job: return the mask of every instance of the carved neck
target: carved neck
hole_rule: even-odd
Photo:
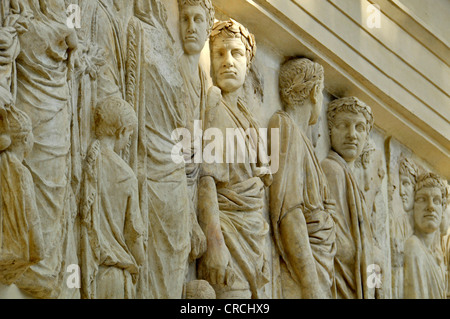
[[[286,108],[286,111],[293,119],[302,132],[306,134],[309,126],[309,122],[311,117],[311,107],[306,103],[307,104],[300,105],[295,106]]]
[[[222,95],[223,99],[228,106],[233,108],[237,109],[238,101],[240,90],[240,89],[233,92],[223,92],[222,90]]]
[[[422,242],[426,247],[426,248],[431,249],[432,247],[433,242],[435,234],[435,232],[431,233],[425,233],[421,231],[418,231],[416,227],[414,233]]]
[[[100,144],[105,148],[109,150],[114,152],[115,143],[116,139],[114,137],[108,136],[104,136],[100,138],[99,137]]]
[[[184,53],[183,56],[183,60],[182,62],[185,66],[188,71],[189,69],[189,73],[191,77],[192,78],[198,78],[198,69],[200,58],[200,53],[196,54],[188,54]]]

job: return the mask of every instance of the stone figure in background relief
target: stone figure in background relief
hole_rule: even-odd
[[[285,110],[274,113],[268,125],[269,133],[274,129],[280,129],[279,151],[279,168],[273,177],[273,182],[270,188],[270,212],[275,242],[281,257],[281,273],[283,297],[293,299],[320,298],[333,298],[335,294],[334,289],[334,256],[336,252],[336,236],[333,218],[335,203],[331,196],[326,177],[321,167],[311,142],[307,137],[308,126],[316,124],[323,105],[324,72],[323,67],[307,59],[292,59],[281,66],[279,81],[280,95]]]
[[[33,180],[29,171],[22,163],[25,157],[29,155],[33,147],[33,138],[31,122],[27,115],[13,106],[11,106],[0,114],[0,246],[0,283],[11,286],[30,267],[43,259],[45,251],[45,246],[43,241],[39,214],[36,203]]]
[[[205,159],[202,165],[199,186],[199,220],[207,239],[207,251],[199,261],[198,272],[199,278],[207,280],[214,288],[218,299],[231,298],[260,298],[260,289],[268,282],[269,276],[268,261],[265,255],[265,238],[270,228],[262,214],[264,202],[265,186],[270,185],[271,175],[262,158],[243,157],[239,163],[231,154],[236,155],[236,145],[223,145],[219,142],[215,150],[215,160]],[[257,150],[260,144],[259,126],[240,98],[245,78],[254,57],[256,49],[254,36],[242,25],[232,19],[228,21],[219,21],[215,23],[210,38],[211,70],[214,86],[209,91],[205,129],[214,128],[225,137],[227,129],[235,129],[236,136],[245,152],[262,155]],[[246,137],[242,135],[248,130],[254,133]]]
[[[134,299],[136,295],[136,285],[139,279],[139,273],[145,261],[144,240],[144,226],[139,206],[138,182],[132,170],[117,153],[126,147],[132,133],[137,127],[137,118],[131,106],[123,100],[117,97],[110,97],[103,101],[95,110],[95,119],[97,140],[93,142],[86,160],[82,190],[81,217],[81,247],[82,297],[89,299]]]
[[[19,20],[19,15],[12,16],[10,13],[9,2],[2,2],[0,5],[0,112],[4,111],[5,107],[9,106],[14,104],[15,92],[16,87],[15,84],[15,66],[14,62],[20,51],[20,46],[18,38],[18,32],[23,32],[26,30],[26,26],[22,25],[23,20]]]
[[[184,161],[177,162],[172,159],[172,152],[178,141],[171,137],[175,129],[186,127],[186,111],[183,99],[183,80],[179,71],[179,65],[174,49],[174,41],[167,26],[167,16],[163,2],[156,0],[136,0],[134,4],[134,16],[130,21],[128,32],[127,79],[126,99],[134,108],[138,117],[138,131],[131,146],[130,161],[137,174],[140,185],[140,208],[148,220],[148,292],[146,297],[160,299],[178,299],[182,297],[183,287],[188,266],[188,259],[191,248],[190,228],[191,208],[191,199],[188,188]]]
[[[322,167],[327,177],[332,195],[336,202],[336,213],[334,217],[336,225],[336,239],[337,249],[335,260],[336,293],[338,299],[373,299],[375,291],[368,286],[368,267],[374,263],[373,253],[374,249],[374,242],[364,195],[357,182],[352,170],[355,160],[361,155],[373,125],[373,117],[370,107],[355,97],[347,97],[332,101],[329,105],[327,113],[331,144],[331,150],[328,156],[322,163]]]
[[[43,260],[29,268],[16,285],[35,297],[46,298],[78,298],[80,293],[75,289],[67,289],[63,283],[66,274],[64,265],[78,264],[73,233],[74,229],[73,223],[75,212],[70,182],[71,170],[71,124],[70,95],[68,83],[73,54],[77,47],[77,37],[74,30],[69,28],[66,24],[65,4],[63,0],[46,1],[40,0],[10,0],[10,14],[19,15],[21,19],[26,21],[27,32],[19,33],[21,51],[16,60],[17,72],[17,91],[16,106],[27,114],[31,119],[35,141],[33,151],[25,160],[25,164],[29,169],[34,179],[37,206],[40,216],[44,241],[47,252]]]
[[[441,241],[442,249],[444,256],[444,260],[446,268],[447,293],[447,300],[450,296],[450,185],[447,181],[446,184],[447,192],[446,207],[443,214],[443,220],[441,224]]]
[[[404,251],[404,247],[406,240],[413,234],[414,218],[413,220],[414,194],[414,190],[419,172],[419,167],[411,160],[405,157],[401,157],[399,164],[399,193],[403,210],[391,212],[390,217],[391,261],[392,285],[392,295],[394,299],[402,299],[403,297]]]
[[[444,262],[444,257],[441,249],[439,231],[442,220],[443,212],[446,206],[447,192],[445,182],[438,176],[432,173],[425,173],[418,176],[415,186],[415,190],[413,210],[414,228],[413,235],[405,242],[404,259],[404,299],[445,299],[447,291],[446,270]]]
[[[381,193],[381,188],[386,172],[384,168],[383,156],[383,152],[377,149],[373,141],[369,139],[364,148],[359,158],[355,161],[354,172],[358,184],[364,195],[369,217],[370,225],[374,241],[374,250],[373,252],[375,264],[379,265],[382,269],[386,269],[386,261],[381,240],[383,235],[378,228],[378,215],[381,211],[380,202],[376,200],[377,196]],[[377,287],[376,292],[376,299],[383,299],[383,287]]]
[[[78,107],[74,115],[78,118],[79,134],[79,152],[83,160],[86,155],[87,149],[95,136],[93,128],[93,112],[97,104],[106,98],[113,96],[125,99],[126,81],[125,72],[127,49],[127,25],[133,14],[133,1],[101,0],[79,0],[78,4],[80,8],[81,16],[80,28],[76,29],[79,40],[79,44],[77,64],[77,76],[74,91],[76,101]]]
[[[207,78],[205,72],[199,63],[200,56],[214,23],[214,9],[210,0],[179,0],[179,17],[180,31],[183,48],[183,54],[180,59],[180,69],[184,82],[186,110],[186,123],[191,135],[190,147],[186,151],[185,157],[187,181],[190,194],[192,207],[191,216],[192,229],[190,262],[193,262],[205,252],[206,248],[206,239],[201,228],[198,224],[197,214],[198,194],[198,183],[200,168],[200,164],[197,158],[196,154],[201,154],[202,143],[202,139],[196,138],[195,133],[203,129],[208,85]],[[195,264],[189,268],[194,269],[194,274],[189,274],[188,279],[195,279]],[[196,131],[193,126],[197,126]]]

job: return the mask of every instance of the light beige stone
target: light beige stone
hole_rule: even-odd
[[[119,98],[108,98],[97,107],[95,113],[96,134],[97,138],[92,144],[88,153],[84,169],[82,191],[82,199],[80,208],[81,220],[81,235],[82,297],[88,299],[136,299],[136,285],[141,280],[140,275],[145,269],[146,253],[144,249],[144,236],[145,228],[139,207],[139,196],[137,179],[132,170],[117,153],[124,149],[129,141],[130,137],[137,125],[137,118],[134,111],[128,103]]]
[[[30,172],[22,163],[25,157],[29,155],[33,147],[33,138],[31,122],[27,115],[13,106],[0,110],[0,182],[1,194],[0,201],[1,205],[0,244],[0,283],[4,285],[13,285],[28,270],[30,266],[35,265],[43,259],[46,253],[43,239],[39,214],[36,204],[33,179]]]
[[[207,280],[214,288],[218,299],[229,298],[258,298],[259,289],[268,282],[268,263],[264,251],[265,239],[269,226],[262,216],[267,172],[249,161],[248,156],[243,163],[227,162],[226,152],[221,152],[222,163],[203,164],[199,187],[199,197],[200,223],[206,236],[208,248],[199,263],[199,278]],[[210,41],[212,75],[215,86],[210,89],[207,104],[207,128],[218,128],[225,137],[227,128],[259,129],[258,125],[239,97],[248,70],[256,52],[255,40],[245,27],[233,20],[216,22],[212,30]],[[243,142],[247,151],[258,146],[260,136],[250,135],[248,139],[238,135],[238,139],[244,138]]]
[[[370,265],[374,265],[374,239],[372,234],[371,225],[364,196],[352,172],[352,168],[356,159],[361,155],[373,125],[373,119],[370,107],[354,97],[336,99],[330,103],[327,113],[332,151],[322,163],[322,167],[328,180],[332,195],[336,201],[336,212],[335,216],[336,230],[336,241],[337,249],[335,259],[336,297],[340,299],[370,299],[375,297],[375,287],[370,287],[368,283]]]
[[[448,37],[441,21],[450,8],[445,0],[437,0],[433,5],[401,0],[328,0],[133,0],[1,0],[0,5],[0,130],[1,184],[0,239],[0,298],[81,298],[135,298],[216,298],[283,298],[330,297],[367,298],[442,297],[448,290],[449,249],[447,207],[433,242],[431,257],[420,241],[411,239],[414,212],[413,201],[401,203],[408,195],[402,181],[416,179],[399,169],[408,161],[419,168],[417,174],[432,172],[450,178]],[[354,96],[369,105],[375,118],[373,130],[359,136],[351,148],[336,142],[345,138],[335,130],[330,137],[326,107],[320,112],[315,94],[293,113],[285,112],[286,101],[279,93],[281,68],[287,57],[307,58],[322,65],[325,74],[323,95],[316,95],[326,105],[341,96]],[[115,151],[96,133],[95,115],[99,104],[126,100],[139,118],[134,133],[127,131]],[[243,149],[251,152],[258,143],[257,163],[210,163],[221,136],[226,137],[227,128],[261,128],[260,134],[246,135]],[[228,38],[221,44],[250,44],[238,72],[221,76],[214,51],[225,38],[215,33],[208,45],[208,35],[215,16],[221,28],[229,24],[236,38]],[[319,214],[303,214],[302,228],[290,227],[289,216],[302,217],[297,202],[319,203],[322,217],[332,215],[335,221],[337,254],[334,260],[336,290],[331,287],[332,231],[328,218],[318,221],[322,228],[311,228]],[[276,156],[270,156],[275,182],[270,189],[271,177],[267,172],[265,142],[270,142],[271,155],[279,152],[276,146],[289,148],[290,152],[280,154],[287,164],[276,168]],[[24,156],[32,134],[17,136],[10,130],[28,116],[36,143],[28,156]],[[276,145],[264,129],[275,126],[293,133]],[[418,263],[404,267],[405,242],[410,238],[408,256],[419,256],[428,266]],[[301,96],[311,88],[298,78],[292,95]],[[300,259],[285,255],[295,241],[302,247]],[[102,251],[110,256],[124,250],[115,263],[90,253]],[[134,221],[103,220],[104,216],[136,216]],[[326,186],[316,162],[322,162],[330,184]],[[112,207],[98,207],[90,199],[99,198]],[[349,112],[345,120],[362,119],[361,114]],[[288,267],[287,263],[306,262],[306,268]],[[86,224],[88,213],[101,224]],[[85,190],[96,188],[98,196],[90,197]],[[405,269],[409,272],[408,283],[402,278]],[[254,37],[258,40],[258,52],[255,56]],[[381,11],[373,11],[372,4],[380,5]],[[429,286],[416,287],[419,279]],[[239,155],[239,146],[229,148]],[[230,180],[222,182],[225,170]],[[28,210],[17,208],[22,204],[32,208]],[[381,22],[374,28],[369,22]],[[296,190],[305,190],[299,197]]]
[[[432,173],[426,173],[418,176],[415,186],[415,190],[413,212],[414,228],[413,235],[405,242],[404,263],[404,298],[409,299],[445,299],[447,294],[446,268],[444,264],[444,256],[441,249],[440,226],[442,222],[443,212],[446,206],[447,192],[446,186],[443,180],[438,176]]]
[[[323,67],[307,59],[292,59],[283,65],[280,72],[280,93],[285,109],[274,114],[269,123],[269,134],[274,130],[280,130],[279,139],[274,141],[279,144],[279,154],[270,154],[279,158],[280,166],[277,172],[274,172],[274,180],[270,188],[270,213],[275,240],[281,260],[282,280],[281,284],[283,297],[287,299],[326,298],[335,297],[334,276],[334,256],[336,252],[336,237],[334,220],[332,216],[335,212],[335,202],[331,196],[326,179],[312,145],[306,135],[309,126],[317,123],[323,101],[322,93],[324,77]]]

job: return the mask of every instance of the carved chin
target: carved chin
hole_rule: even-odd
[[[183,47],[186,54],[191,55],[197,54],[201,53],[202,49],[201,45],[196,42],[192,41],[186,41],[183,43]]]

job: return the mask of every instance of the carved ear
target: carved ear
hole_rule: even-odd
[[[124,133],[124,128],[119,128],[121,129],[117,129],[115,133],[115,137],[116,139],[120,139],[121,135],[122,137]]]
[[[319,94],[321,94],[320,90],[320,86],[317,84],[312,88],[311,92],[310,97],[312,103],[315,104],[316,104],[319,98]]]

